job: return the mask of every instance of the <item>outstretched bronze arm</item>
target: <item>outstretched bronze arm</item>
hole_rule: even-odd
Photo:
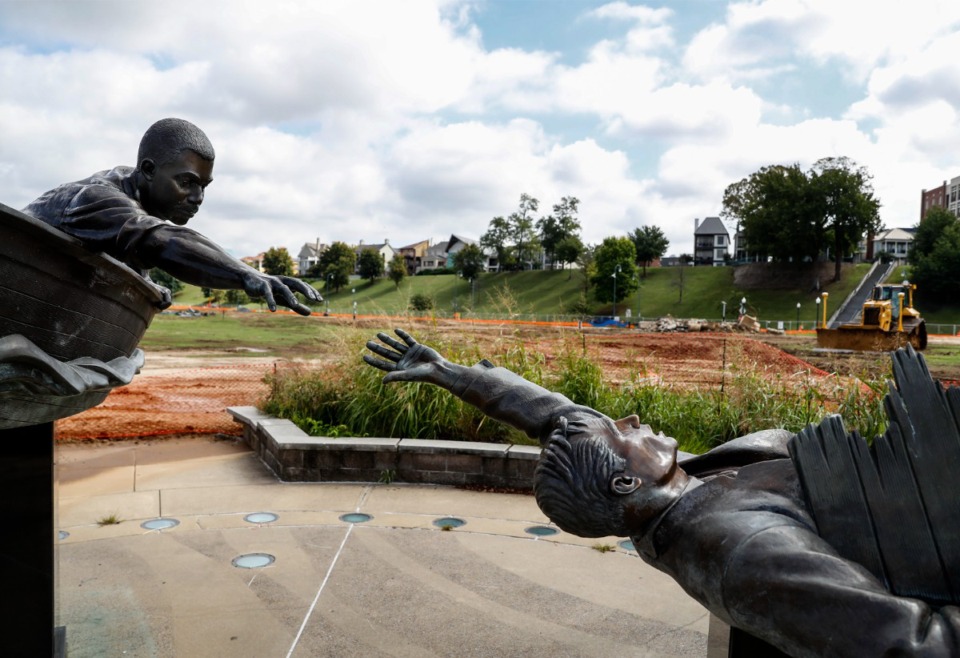
[[[367,341],[366,347],[381,358],[364,355],[363,359],[367,364],[387,372],[384,382],[401,381],[424,382],[440,386],[492,418],[518,429],[543,442],[562,418],[586,415],[591,416],[603,416],[598,412],[574,403],[562,395],[551,392],[503,368],[496,367],[486,359],[471,367],[455,364],[445,359],[435,350],[419,343],[405,331],[396,328],[395,332],[402,342],[384,333],[377,333],[378,341]]]

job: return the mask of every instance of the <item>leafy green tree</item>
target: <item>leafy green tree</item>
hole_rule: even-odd
[[[817,161],[813,166],[809,175],[815,203],[825,221],[826,228],[832,233],[835,268],[834,281],[839,281],[841,276],[842,257],[858,245],[864,234],[874,234],[881,229],[879,214],[880,201],[873,195],[872,178],[866,168],[845,157],[829,157]]]
[[[825,245],[824,217],[813,208],[812,192],[807,175],[796,164],[791,166],[776,165],[765,167],[727,188],[724,194],[722,217],[736,221],[751,252],[755,254],[767,255],[780,262],[815,260]]]
[[[285,247],[270,247],[264,255],[262,263],[263,269],[266,274],[277,276],[294,276],[294,262],[291,256]]]
[[[324,280],[328,290],[332,287],[336,293],[343,287],[348,285],[350,276],[354,270],[356,262],[356,256],[354,250],[345,243],[337,241],[333,243],[321,254],[318,264],[319,273]]]
[[[172,296],[174,296],[184,288],[182,282],[160,268],[152,268],[149,272],[149,278],[156,283],[170,290]]]
[[[954,300],[956,296],[956,283],[960,278],[960,220],[949,211],[941,207],[930,210],[918,226],[909,255],[909,260],[912,265],[913,282],[917,284],[919,294],[922,298],[942,303]]]
[[[653,226],[645,226],[636,229],[629,235],[634,244],[637,254],[637,264],[642,267],[642,276],[646,278],[646,269],[649,263],[663,256],[669,245],[669,241],[659,227]]]
[[[553,214],[538,220],[536,226],[542,248],[554,268],[558,262],[562,264],[575,261],[575,257],[564,259],[558,258],[557,252],[561,243],[567,242],[569,248],[571,238],[579,238],[580,223],[577,217],[579,201],[576,197],[563,197],[560,203],[553,206]]]
[[[576,263],[585,249],[585,247],[579,236],[571,235],[566,237],[556,244],[552,258],[554,264],[560,263],[562,268],[568,263]]]
[[[395,285],[395,287],[398,291],[400,285],[407,275],[407,267],[406,260],[401,253],[396,253],[388,265],[387,272],[388,277]]]
[[[874,196],[869,172],[846,157],[819,159],[806,173],[796,164],[789,166],[776,165],[764,167],[742,180],[729,186],[724,193],[722,216],[728,220],[735,220],[751,252],[772,256],[777,261],[815,261],[821,252],[831,247],[836,264],[834,280],[840,279],[843,256],[856,247],[863,235],[879,231],[879,202]]]
[[[908,259],[911,264],[917,264],[932,253],[941,236],[948,228],[957,223],[957,217],[951,212],[945,208],[935,207],[930,209],[919,224],[915,226],[914,238],[911,244]]]
[[[466,279],[475,279],[478,275],[484,271],[484,267],[485,257],[480,247],[473,244],[468,244],[454,255],[454,268]]]
[[[251,300],[244,290],[238,289],[233,289],[225,291],[224,299],[225,303],[238,306],[244,304],[250,303]]]
[[[608,237],[596,248],[594,257],[597,270],[591,279],[595,290],[595,295],[598,301],[618,303],[634,292],[638,287],[636,264],[636,251],[632,239],[625,237]],[[614,274],[616,274],[616,286],[614,286]]]
[[[361,278],[372,283],[384,275],[385,268],[383,256],[376,250],[371,248],[361,250],[358,260],[358,272]]]
[[[536,251],[537,243],[537,237],[534,231],[534,224],[533,215],[539,207],[539,200],[523,192],[521,196],[518,210],[508,217],[510,235],[516,250],[516,265],[520,270],[524,269],[524,264],[532,259],[532,254]]]
[[[585,296],[589,293],[593,276],[596,274],[596,270],[595,255],[596,247],[592,245],[586,245],[583,250],[579,255],[576,261],[579,267],[579,270],[583,276],[583,292]]]
[[[500,271],[505,271],[512,269],[513,261],[513,250],[510,243],[511,239],[511,233],[509,221],[503,217],[499,216],[493,218],[490,223],[487,231],[481,237],[479,241],[482,247],[494,250],[496,253]]]

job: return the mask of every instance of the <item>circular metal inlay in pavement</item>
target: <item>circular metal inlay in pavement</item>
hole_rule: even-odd
[[[168,529],[179,525],[179,521],[171,518],[160,518],[151,520],[141,523],[142,528],[150,530],[159,530]]]
[[[279,518],[277,514],[266,512],[261,512],[257,513],[252,513],[245,516],[244,521],[255,524],[262,524],[274,522]]]
[[[457,528],[466,524],[465,520],[455,517],[444,517],[433,520],[433,525],[441,528],[448,529]]]
[[[262,568],[272,564],[275,560],[275,556],[265,553],[252,553],[239,556],[233,559],[232,563],[234,567],[249,569]]]
[[[558,534],[559,530],[551,527],[545,526],[533,526],[525,529],[526,533],[537,536],[550,536]]]
[[[371,520],[373,517],[370,515],[363,513],[355,512],[357,513],[349,513],[341,515],[339,518],[341,521],[349,523],[363,523]]]

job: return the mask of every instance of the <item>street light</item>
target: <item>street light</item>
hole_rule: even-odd
[[[799,331],[800,327],[800,315],[801,303],[797,302],[796,306],[797,312],[797,328]]]
[[[740,301],[739,315],[743,317],[746,313],[746,298],[742,297]]]
[[[616,293],[617,279],[617,275],[621,270],[621,265],[617,263],[614,273],[611,275],[614,281],[613,290],[613,314],[614,320],[616,317],[616,311],[617,297]]]
[[[821,301],[821,297],[815,298],[816,308],[817,309],[815,317],[815,329],[819,328],[820,316],[820,310],[819,312]]]
[[[722,309],[722,323],[725,323],[726,319],[726,310],[727,302],[725,301],[721,301]]]

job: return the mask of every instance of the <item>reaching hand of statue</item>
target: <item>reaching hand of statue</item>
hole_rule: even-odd
[[[322,302],[322,297],[313,287],[294,277],[266,275],[255,273],[244,280],[244,288],[248,295],[255,297],[264,297],[270,311],[275,311],[278,302],[300,314],[307,316],[311,314],[311,309],[307,306],[298,302],[293,293],[298,291],[313,302]]]
[[[418,343],[412,336],[400,329],[395,329],[395,333],[405,342],[398,341],[384,333],[378,333],[377,337],[385,346],[373,340],[366,342],[367,348],[387,360],[375,358],[369,355],[363,355],[364,362],[389,373],[384,377],[384,382],[399,381],[419,381],[442,385],[446,383],[444,375],[448,369],[446,360],[433,349]]]

